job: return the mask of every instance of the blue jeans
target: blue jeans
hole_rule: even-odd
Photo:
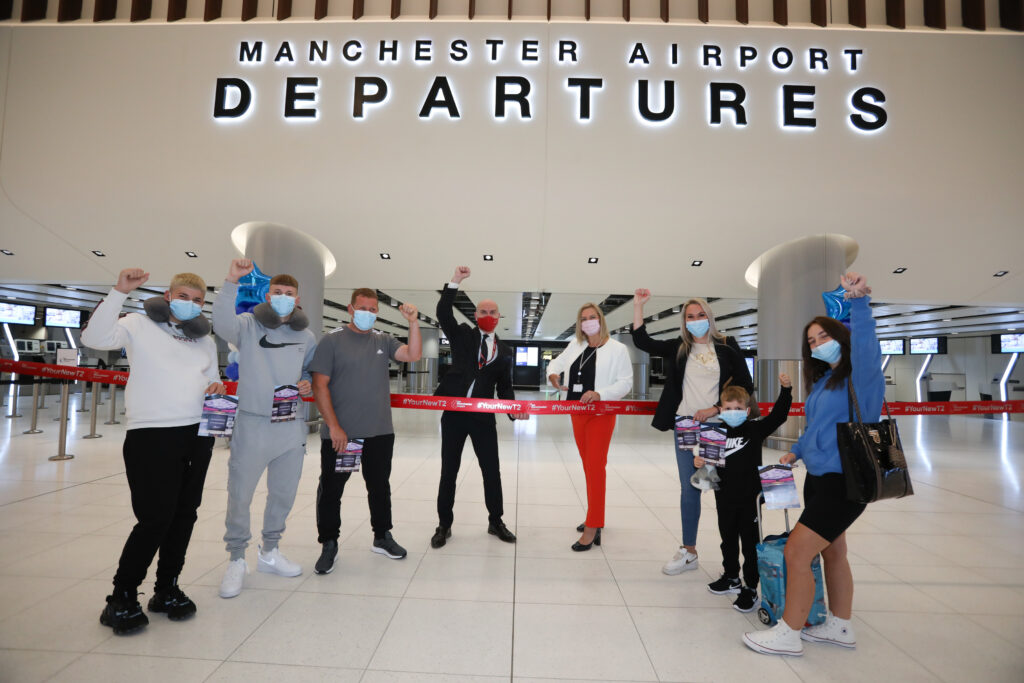
[[[673,430],[671,433],[675,447],[681,489],[680,506],[683,546],[696,546],[698,525],[701,511],[700,498],[702,491],[696,488],[690,483],[690,479],[696,471],[693,463],[694,455],[692,447],[680,448],[678,444]]]

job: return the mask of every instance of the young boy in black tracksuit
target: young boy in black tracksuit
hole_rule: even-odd
[[[761,489],[758,467],[762,464],[762,447],[764,440],[786,421],[792,400],[790,377],[783,373],[779,376],[782,386],[779,396],[770,414],[763,419],[747,420],[749,394],[740,386],[727,386],[721,395],[721,417],[726,426],[726,465],[718,467],[719,489],[715,491],[715,496],[724,572],[719,579],[708,584],[708,590],[715,595],[739,594],[732,606],[740,612],[751,612],[757,604],[758,571],[756,549],[758,538],[756,498]],[[739,555],[737,541],[742,544],[743,561],[743,585],[739,578]],[[704,459],[696,456],[693,464],[699,468],[705,464]]]

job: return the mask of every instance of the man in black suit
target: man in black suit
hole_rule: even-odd
[[[453,305],[460,283],[471,274],[469,267],[461,266],[456,269],[451,282],[444,287],[437,306],[437,316],[442,330],[449,341],[452,355],[452,367],[442,379],[435,395],[493,399],[496,389],[499,399],[514,399],[512,384],[514,351],[499,340],[494,332],[499,319],[498,305],[492,300],[486,299],[479,302],[475,313],[476,327],[457,322],[453,313]],[[450,537],[457,476],[466,439],[470,438],[482,472],[489,520],[488,532],[505,542],[514,543],[517,537],[502,523],[503,503],[495,416],[491,413],[445,411],[441,417],[442,439],[442,466],[437,505],[439,524],[431,540],[432,547],[441,548]],[[510,419],[529,419],[527,414],[509,414]]]

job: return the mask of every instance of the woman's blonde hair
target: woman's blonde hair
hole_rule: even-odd
[[[679,360],[689,355],[692,344],[695,343],[692,335],[686,327],[686,309],[692,305],[698,305],[704,312],[707,317],[709,324],[709,334],[711,338],[711,343],[724,343],[726,338],[724,334],[718,332],[715,322],[713,313],[707,301],[702,298],[691,298],[681,307],[681,334],[682,342],[677,356]]]
[[[601,343],[603,343],[609,338],[609,334],[604,314],[596,304],[588,302],[578,310],[575,331],[575,336],[578,341],[583,342],[587,340],[587,336],[582,329],[582,313],[589,308],[596,311],[600,325],[599,331]]]

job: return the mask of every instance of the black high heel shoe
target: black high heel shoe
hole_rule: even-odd
[[[582,523],[576,527],[576,531],[580,533],[584,532],[586,527],[585,523]]]
[[[594,545],[601,546],[601,530],[599,527],[592,542],[588,544],[583,544],[577,541],[571,547],[572,550],[578,552],[589,551]]]

